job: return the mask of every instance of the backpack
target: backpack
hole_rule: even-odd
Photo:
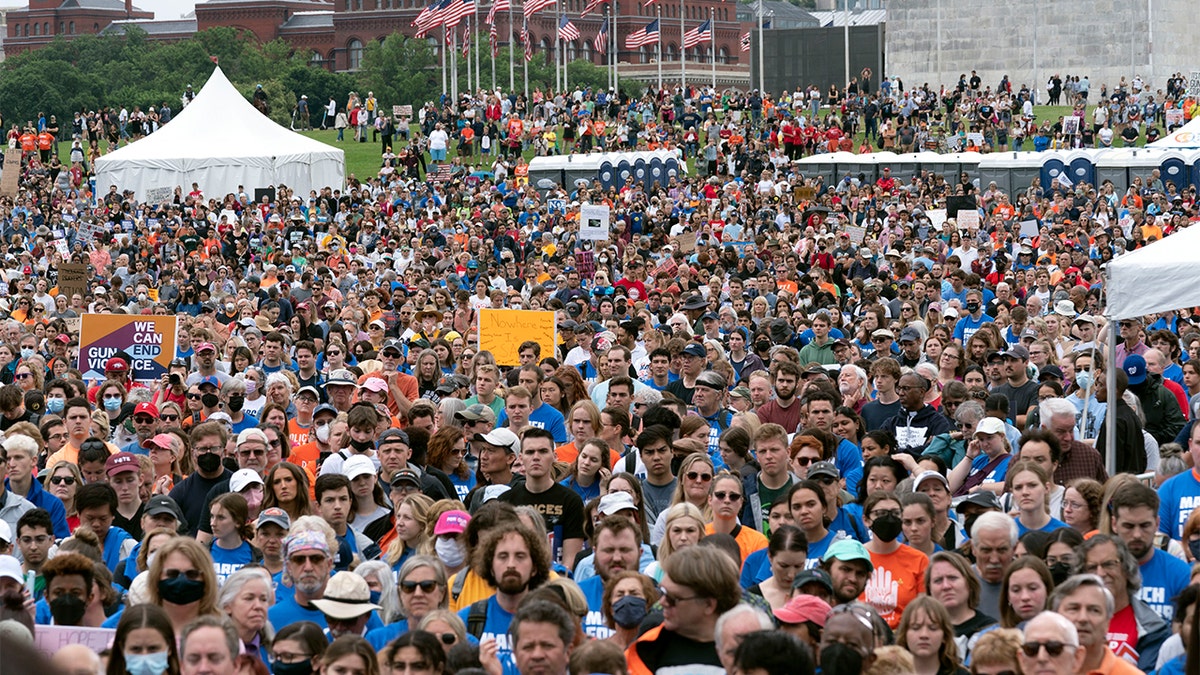
[[[466,622],[466,629],[467,633],[474,636],[478,639],[482,638],[487,618],[488,603],[489,599],[483,599],[471,604],[468,613],[468,618]],[[461,587],[457,590],[461,591]]]

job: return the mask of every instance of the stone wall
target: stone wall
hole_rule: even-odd
[[[1054,74],[1088,75],[1094,93],[1106,82],[1111,90],[1123,75],[1130,80],[1135,72],[1159,89],[1171,73],[1200,67],[1200,45],[1187,34],[1192,0],[1082,0],[1064,5],[1035,0],[889,0],[886,36],[887,75],[899,75],[907,86],[954,84],[960,74],[977,70],[985,85],[995,87],[1006,73],[1017,89],[1022,83],[1035,84],[1044,100],[1046,81]]]

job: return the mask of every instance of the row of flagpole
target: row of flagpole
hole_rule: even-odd
[[[461,53],[466,69],[466,91],[478,91],[483,88],[479,49],[476,45],[473,65],[470,54],[473,30],[480,27],[480,0],[433,0],[412,23],[418,28],[417,37],[423,37],[437,27],[442,27],[444,32],[441,59],[443,91],[448,91],[452,100],[458,100],[458,61],[459,54],[457,26],[465,21]],[[523,76],[524,90],[528,92],[528,65],[533,53],[528,27],[530,17],[551,5],[555,6],[555,89],[565,91],[569,88],[567,43],[576,41],[583,36],[561,9],[557,0],[524,0],[520,39],[524,52]],[[580,16],[585,16],[599,5],[611,1],[611,10],[607,11],[593,42],[594,48],[609,59],[609,86],[615,90],[619,82],[619,44],[617,40],[617,0],[589,0]],[[686,59],[688,49],[697,47],[707,40],[710,44],[712,87],[716,87],[715,9],[710,8],[708,19],[690,32],[686,30],[684,0],[680,0],[680,83],[685,88],[687,82]],[[498,56],[499,42],[495,19],[497,11],[507,11],[509,31],[509,91],[515,89],[515,61],[512,37],[513,21],[513,0],[494,0],[484,23],[489,26],[489,44],[491,52],[491,86],[496,89],[495,60]],[[655,44],[658,89],[662,90],[661,6],[656,6],[655,19],[641,29],[627,35],[624,46],[626,50],[637,50]],[[764,75],[762,31],[770,26],[770,20],[765,22],[761,0],[756,11],[759,35],[758,48],[758,83],[761,88]],[[741,52],[747,52],[751,49],[750,33],[741,35]],[[646,4],[657,4],[657,0],[647,0]]]

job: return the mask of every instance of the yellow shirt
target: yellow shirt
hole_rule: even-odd
[[[469,607],[475,602],[489,598],[497,591],[468,567],[450,577],[448,587],[450,591],[449,604],[450,611],[457,613],[463,609]],[[454,590],[457,578],[462,574],[466,574],[461,591],[456,599],[454,596]],[[551,570],[549,578],[554,579],[560,576]]]

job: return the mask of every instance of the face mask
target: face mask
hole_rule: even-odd
[[[239,471],[241,467],[239,466],[235,457],[226,457],[222,459],[221,464],[227,469],[233,472]]]
[[[22,347],[20,351],[21,357],[23,360],[31,358],[35,355],[35,349],[27,347]]]
[[[435,544],[435,550],[438,557],[447,567],[452,568],[460,567],[464,562],[466,553],[463,545],[456,539],[451,539],[439,537]]]
[[[168,668],[168,651],[146,654],[124,654],[126,671],[130,675],[162,675]]]
[[[884,542],[892,542],[899,536],[902,526],[901,519],[895,515],[889,514],[884,514],[873,521],[870,527],[873,534],[880,540]]]
[[[973,313],[977,312],[980,309],[981,305],[979,302],[968,302],[965,306],[968,312]]]
[[[181,574],[173,578],[160,580],[157,587],[160,598],[165,601],[178,605],[187,605],[198,602],[204,597],[206,589],[203,580],[191,580]]]
[[[306,660],[293,663],[284,663],[276,660],[272,665],[272,675],[311,675],[313,672],[311,660]]]
[[[243,396],[230,396],[226,405],[228,410],[235,413],[240,412],[243,407],[245,399]]]
[[[322,424],[315,429],[315,435],[318,441],[323,444],[327,444],[329,441],[331,429],[329,424]]]
[[[249,395],[254,393],[257,389],[257,383],[255,380],[247,379],[245,382],[246,394]]]
[[[123,402],[118,398],[105,398],[103,401],[103,406],[107,411],[112,412],[120,410]]]
[[[49,607],[56,625],[73,626],[79,625],[87,608],[87,603],[83,599],[67,594],[54,599],[49,602]]]
[[[197,457],[197,466],[202,472],[211,474],[219,469],[222,463],[221,456],[215,453],[205,453]]]
[[[1078,371],[1075,376],[1075,383],[1081,391],[1086,391],[1090,389],[1093,383],[1092,379],[1092,375],[1090,371]]]
[[[1049,566],[1049,571],[1056,587],[1066,581],[1071,575],[1071,569],[1067,562],[1057,562],[1054,564]]]
[[[207,408],[215,408],[219,403],[219,397],[215,394],[207,393],[202,395],[201,400],[203,406]]]
[[[965,531],[969,538],[971,531],[972,533],[973,526],[978,517],[978,513],[977,515],[968,516],[965,518],[963,523]]]
[[[360,441],[351,439],[350,444],[358,453],[365,453],[375,448],[375,442],[370,440],[364,441]]]
[[[612,614],[614,622],[622,628],[629,629],[638,627],[647,614],[647,604],[645,599],[636,596],[626,595],[612,604]]]
[[[253,487],[241,493],[246,500],[249,509],[251,513],[257,512],[262,505],[264,494],[262,487]]]
[[[225,310],[228,314],[232,314],[232,313],[235,309],[235,307],[233,303],[226,303],[225,306]]]
[[[1188,543],[1188,548],[1191,553],[1193,560],[1200,560],[1200,540],[1190,540]]]
[[[141,302],[145,302],[147,299],[147,294],[143,293],[139,293],[138,296],[138,300]]]
[[[769,351],[772,345],[768,342],[762,341],[756,343],[755,347],[756,351]]]
[[[47,410],[52,414],[60,414],[64,410],[65,404],[65,399],[55,397],[46,399]]]
[[[863,656],[858,650],[842,643],[834,643],[821,648],[820,660],[821,672],[826,673],[860,673],[863,669]]]

